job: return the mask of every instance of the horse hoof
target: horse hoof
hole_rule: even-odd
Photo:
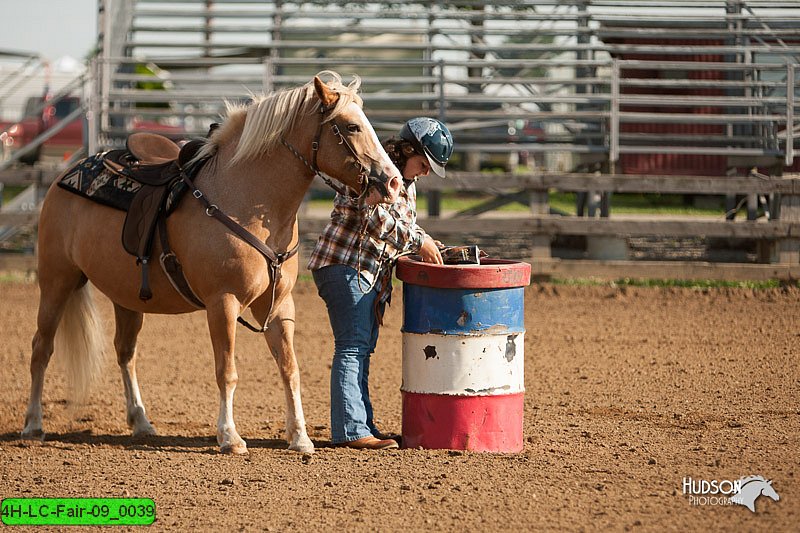
[[[220,451],[223,454],[239,455],[243,455],[248,454],[247,445],[243,442],[239,443],[226,445],[221,446]]]
[[[45,437],[45,433],[42,429],[39,428],[35,429],[26,429],[21,432],[21,438],[28,440],[35,440],[44,441]]]
[[[132,436],[135,438],[153,436],[157,436],[157,431],[152,425],[148,424],[141,428],[137,428],[132,431]]]
[[[305,454],[313,454],[315,450],[313,443],[308,438],[308,440],[290,444],[288,448],[289,450],[299,452]]]

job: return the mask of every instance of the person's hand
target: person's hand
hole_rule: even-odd
[[[420,255],[424,263],[443,264],[443,259],[435,241],[429,236],[427,236],[424,241],[420,250]]]
[[[368,193],[365,200],[366,205],[371,207],[382,203],[386,203],[387,199],[379,192],[377,188],[371,188]]]

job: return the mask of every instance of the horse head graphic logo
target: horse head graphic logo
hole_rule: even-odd
[[[767,480],[760,476],[748,476],[741,478],[738,482],[741,488],[738,493],[730,498],[731,502],[741,505],[746,506],[751,512],[755,512],[755,502],[758,497],[762,495],[769,497],[775,501],[779,501],[780,497],[772,486],[772,480]]]

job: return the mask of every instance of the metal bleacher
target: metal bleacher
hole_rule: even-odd
[[[800,273],[800,163],[797,158],[800,39],[800,2],[785,0],[546,0],[362,2],[344,1],[300,2],[241,0],[100,0],[97,54],[90,64],[87,114],[89,153],[121,145],[130,131],[149,129],[181,138],[203,135],[224,109],[224,99],[241,101],[250,95],[305,83],[324,69],[361,77],[366,112],[382,138],[394,132],[410,116],[429,115],[445,121],[456,136],[456,152],[446,180],[422,180],[419,189],[428,199],[428,217],[422,222],[428,232],[474,239],[489,231],[486,242],[503,253],[531,259],[537,274],[563,276],[715,278],[719,279],[799,279]],[[728,205],[713,219],[611,217],[612,193],[725,196]],[[638,260],[630,254],[631,238],[752,242],[745,259]],[[480,205],[449,216],[439,212],[437,198],[451,190],[490,196]],[[552,191],[577,192],[575,213],[555,213],[549,204]],[[325,219],[301,215],[301,233],[316,235]],[[563,238],[584,240],[572,256],[554,252]],[[496,213],[496,209],[512,201],[528,205],[527,213]],[[747,221],[736,221],[736,210],[747,200]],[[505,173],[480,173],[487,164],[506,167]],[[619,257],[603,257],[610,248],[619,251]]]
[[[791,166],[796,142],[796,65],[800,56],[800,5],[790,1],[576,0],[421,2],[283,2],[172,0],[106,2],[101,48],[96,64],[97,146],[113,144],[130,129],[133,120],[167,123],[183,128],[188,135],[202,134],[222,108],[222,98],[245,99],[249,92],[262,92],[303,83],[323,68],[362,76],[366,110],[381,134],[395,131],[405,118],[425,113],[445,120],[458,135],[458,151],[464,154],[495,152],[544,154],[539,163],[549,169],[573,170],[582,161],[605,160],[613,172],[621,154],[699,154],[782,159]],[[683,133],[674,124],[689,125]]]

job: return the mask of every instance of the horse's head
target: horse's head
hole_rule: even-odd
[[[401,185],[401,173],[393,163],[380,142],[372,126],[362,110],[361,101],[352,86],[343,86],[335,79],[333,88],[316,76],[313,81],[315,93],[319,100],[320,129],[314,143],[318,152],[316,165],[319,170],[336,179],[359,194],[367,197],[369,203],[394,202],[397,198]]]
[[[348,85],[343,84],[339,75],[327,70],[303,86],[253,98],[249,105],[229,104],[226,119],[200,150],[195,160],[205,159],[217,155],[221,146],[230,145],[236,146],[228,164],[233,165],[251,163],[262,158],[270,158],[269,172],[280,174],[284,169],[277,161],[274,150],[282,145],[283,156],[293,157],[303,165],[309,175],[321,174],[329,176],[369,199],[391,202],[396,201],[401,185],[401,173],[391,161],[362,110],[362,101],[356,92],[361,82],[357,77]],[[328,83],[323,82],[320,76],[329,76]]]
[[[772,480],[768,480],[761,488],[761,494],[770,498],[775,501],[779,501],[780,499],[779,495],[772,486]]]

